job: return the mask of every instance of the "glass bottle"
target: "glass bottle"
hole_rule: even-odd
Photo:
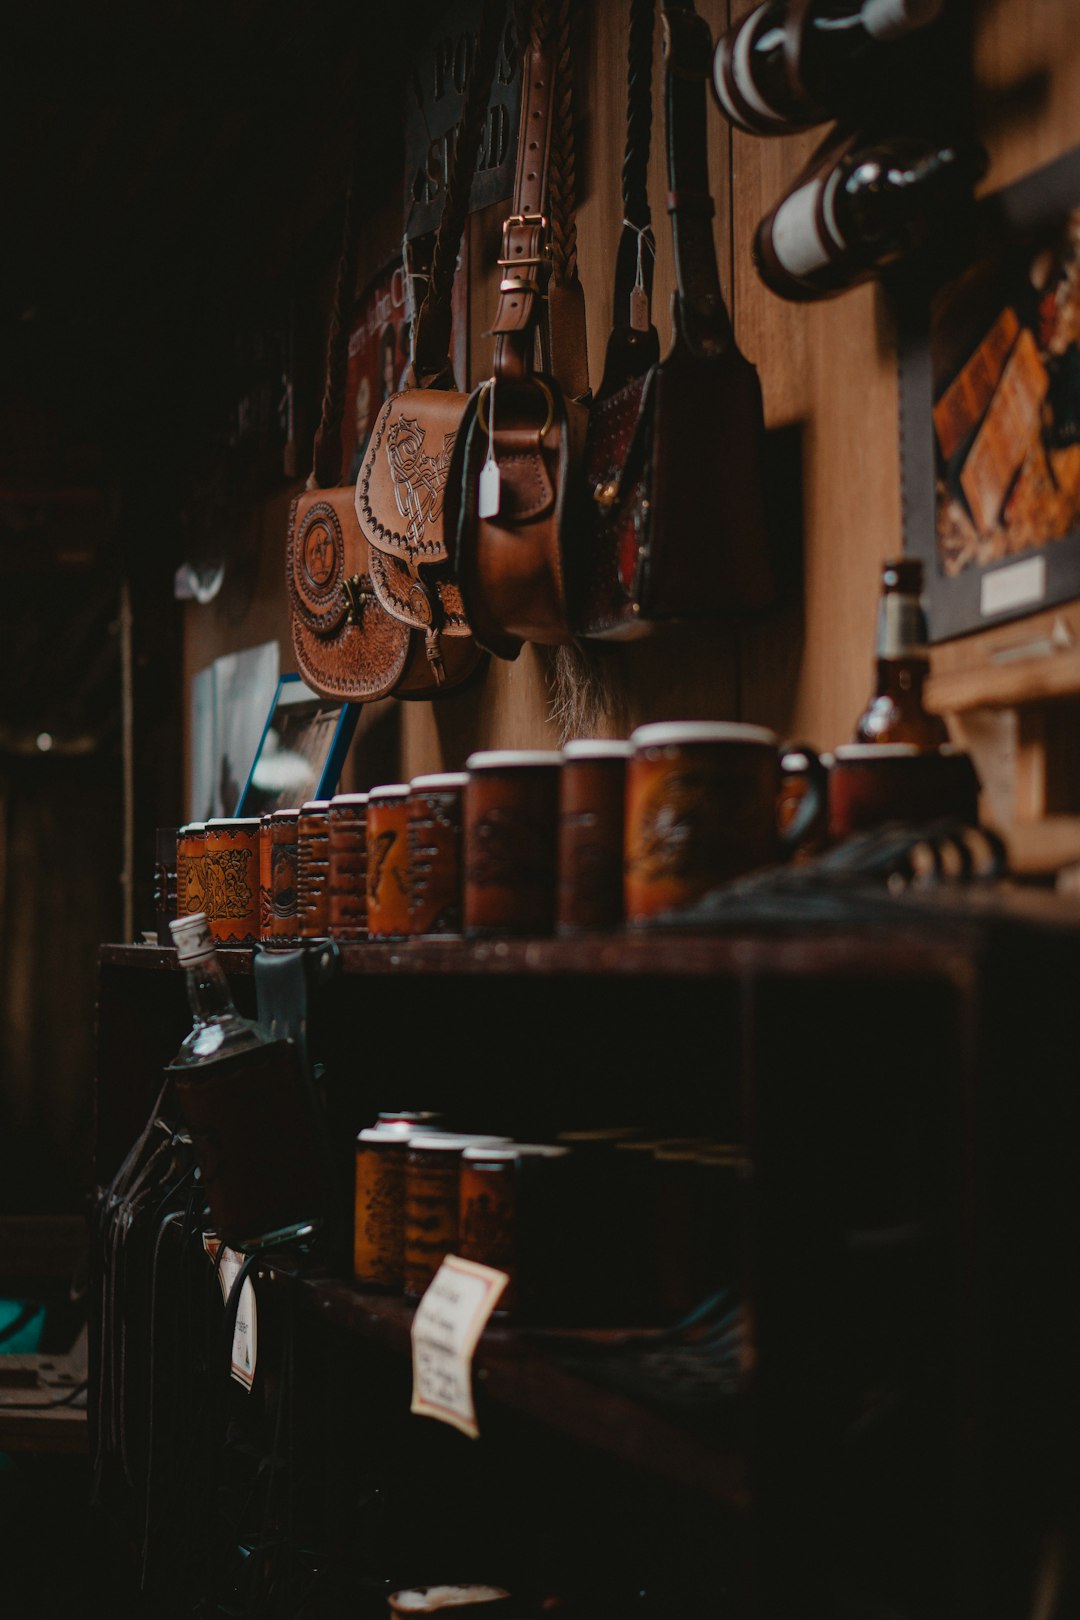
[[[177,951],[179,964],[185,969],[187,996],[195,1022],[170,1065],[174,1069],[198,1067],[212,1058],[230,1056],[273,1041],[274,1037],[259,1025],[238,1013],[224,971],[218,958],[205,913],[196,914],[169,922],[170,932]]]
[[[246,1253],[294,1242],[309,1243],[326,1224],[328,1190],[325,1146],[315,1104],[297,1047],[237,1011],[204,914],[199,913],[171,922],[170,929],[185,976],[194,1023],[169,1067],[200,1165],[214,1227],[231,1248]]]
[[[779,296],[796,302],[829,297],[867,280],[923,251],[934,239],[954,232],[985,160],[981,152],[916,136],[869,138],[848,134],[828,140],[818,163],[803,175],[758,225],[753,244],[754,263],[763,281]]]
[[[814,0],[799,9],[786,0],[766,0],[720,37],[714,51],[713,86],[721,109],[734,125],[751,133],[781,135],[808,128],[849,111],[856,97],[865,98],[869,81],[894,67],[893,43],[932,23],[941,12],[944,0]]]
[[[877,676],[875,693],[855,727],[854,741],[861,743],[910,743],[930,749],[949,742],[945,720],[924,708],[923,691],[929,668],[929,648],[926,622],[921,600],[923,573],[920,560],[909,558],[884,563],[877,629]]]

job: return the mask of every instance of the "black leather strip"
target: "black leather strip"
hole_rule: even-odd
[[[432,379],[445,373],[448,387],[453,385],[450,357],[453,282],[496,67],[506,8],[504,0],[485,0],[446,184],[443,211],[433,252],[432,268],[427,290],[416,320],[413,338],[413,372],[421,386],[431,386]]]
[[[676,326],[692,350],[704,358],[724,353],[734,345],[732,325],[721,293],[712,224],[713,209],[708,176],[706,112],[706,83],[711,69],[712,41],[708,25],[695,13],[693,0],[670,0],[663,10],[669,189],[668,208],[671,216],[676,277]]]
[[[656,0],[632,0],[628,54],[627,135],[622,173],[623,227],[617,251],[614,297],[613,325],[617,328],[630,327],[630,299],[637,277],[639,232],[651,230],[651,213],[648,200],[647,175],[651,143],[652,109],[652,77]],[[643,281],[651,319],[651,303],[655,254],[650,247],[651,235],[641,247]]]

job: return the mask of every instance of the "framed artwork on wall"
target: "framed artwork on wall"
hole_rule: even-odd
[[[973,256],[917,307],[902,311],[900,347],[901,456],[905,550],[923,559],[931,641],[941,641],[1026,615],[1080,595],[1080,148],[978,203]]]
[[[280,678],[249,773],[234,814],[240,817],[261,816],[281,808],[299,807],[304,801],[333,796],[359,714],[360,705],[322,697],[309,688],[297,674],[285,674]]]

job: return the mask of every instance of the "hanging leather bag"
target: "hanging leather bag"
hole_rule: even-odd
[[[764,412],[756,369],[739,350],[720,288],[712,226],[714,206],[709,190],[706,139],[706,84],[711,62],[711,35],[690,0],[672,0],[663,10],[669,196],[676,280],[672,349],[662,361],[650,311],[652,256],[646,181],[651,117],[652,0],[634,0],[631,17],[627,147],[623,173],[624,226],[616,263],[614,318],[601,386],[591,411],[585,462],[586,508],[580,594],[575,603],[575,625],[580,636],[628,639],[648,634],[672,619],[736,619],[768,607],[775,594],[761,467]]]
[[[309,487],[292,502],[288,524],[287,573],[292,639],[299,672],[310,687],[323,696],[350,701],[370,701],[390,695],[403,699],[423,699],[460,685],[475,671],[480,654],[472,645],[459,644],[448,651],[440,669],[433,668],[426,636],[388,613],[374,593],[370,550],[356,520],[353,484],[340,484],[342,453],[341,429],[348,358],[348,320],[356,279],[359,208],[353,184],[346,199],[344,240],[328,335],[326,383]]]
[[[449,690],[448,671],[474,669],[483,654],[472,636],[446,540],[444,501],[453,448],[470,396],[456,390],[450,352],[453,283],[505,16],[505,0],[486,0],[450,165],[427,291],[416,319],[408,387],[387,399],[376,420],[355,487],[355,517],[368,547],[372,585],[380,605],[397,621],[423,636],[427,659],[440,690]]]
[[[495,341],[492,378],[473,391],[455,444],[446,501],[446,525],[456,538],[456,570],[468,619],[478,642],[500,658],[515,659],[526,640],[553,646],[573,640],[569,612],[574,535],[580,516],[580,471],[587,415],[588,378],[584,300],[578,276],[573,215],[573,109],[569,78],[570,0],[535,0],[524,54],[521,117],[513,205],[503,229],[499,299],[492,328]],[[546,304],[549,369],[537,370],[535,348]]]

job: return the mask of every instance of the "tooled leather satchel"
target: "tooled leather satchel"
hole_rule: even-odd
[[[676,278],[672,349],[662,361],[651,315],[652,246],[646,184],[651,118],[651,66],[654,0],[632,0],[627,138],[623,177],[624,226],[616,263],[614,315],[602,382],[590,416],[585,472],[587,507],[581,589],[575,612],[576,631],[587,638],[630,638],[648,634],[672,619],[741,617],[769,606],[775,594],[761,469],[762,401],[756,369],[739,351],[721,293],[712,228],[714,207],[708,184],[705,87],[711,61],[711,35],[690,0],[672,0],[663,10],[669,191]]]
[[[344,239],[329,328],[326,383],[309,487],[291,503],[287,542],[287,579],[292,637],[298,668],[307,685],[323,696],[351,701],[370,701],[390,695],[403,699],[423,699],[462,683],[473,673],[480,655],[475,648],[462,644],[447,655],[441,676],[431,667],[426,636],[389,614],[374,594],[370,548],[356,521],[353,485],[340,485],[342,450],[341,428],[347,367],[348,317],[356,276],[359,217],[354,184],[346,199]]]
[[[469,396],[456,390],[450,354],[452,286],[505,18],[505,0],[486,0],[448,175],[428,287],[414,326],[412,359],[407,386],[387,400],[376,419],[355,488],[355,516],[369,549],[372,584],[379,603],[396,620],[423,636],[427,659],[439,689],[450,690],[452,668],[469,673],[479,663],[483,651],[474,641],[452,565],[446,537],[444,502],[453,449]]]
[[[447,492],[446,523],[456,536],[456,570],[466,612],[478,642],[501,659],[516,659],[525,640],[554,646],[574,639],[569,617],[573,537],[577,519],[588,388],[584,300],[578,275],[573,216],[573,111],[569,76],[570,0],[535,0],[523,64],[521,121],[512,211],[503,229],[500,292],[492,333],[496,337],[492,378],[473,392],[455,445]],[[535,370],[535,347],[545,302],[548,318],[549,370]]]

